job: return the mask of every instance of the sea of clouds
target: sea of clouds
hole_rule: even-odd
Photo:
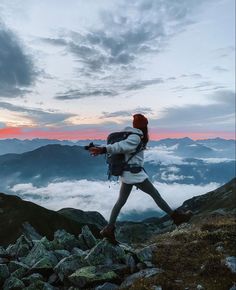
[[[56,210],[63,208],[70,207],[80,209],[84,211],[97,211],[103,215],[108,221],[112,208],[119,196],[119,189],[120,185],[119,181],[99,181],[76,180],[72,181],[56,182],[51,183],[44,187],[37,187],[29,183],[20,184],[14,185],[10,190],[25,200],[31,201],[49,209]],[[206,185],[177,184],[179,183],[170,184],[154,182],[155,187],[156,187],[161,195],[173,209],[179,206],[186,200],[198,195],[204,194],[219,187],[221,185],[217,183],[210,183]],[[134,187],[126,203],[121,210],[124,221],[126,213],[127,214],[134,211],[141,213],[150,210],[160,211],[151,196]],[[119,216],[117,220],[121,220]]]

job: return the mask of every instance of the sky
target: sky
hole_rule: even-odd
[[[109,132],[120,130],[132,124],[132,114],[141,113],[148,117],[150,134],[151,139],[174,138],[189,137],[193,139],[202,139],[218,137],[235,140],[235,0],[117,0],[49,0],[0,0],[0,139],[10,138],[29,139],[35,138],[68,139],[72,140],[105,138]]]

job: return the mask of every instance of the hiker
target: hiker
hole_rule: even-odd
[[[175,224],[179,225],[190,220],[192,214],[190,211],[184,212],[176,210],[172,210],[151,182],[147,174],[143,168],[144,160],[144,150],[138,152],[137,151],[131,160],[130,157],[142,140],[143,148],[145,149],[149,140],[148,129],[148,120],[143,114],[135,114],[133,117],[133,127],[126,127],[123,131],[132,133],[127,136],[127,138],[121,141],[101,147],[90,147],[89,151],[91,155],[95,156],[106,153],[111,154],[124,153],[126,161],[130,159],[128,162],[129,167],[125,169],[120,177],[121,185],[118,199],[111,212],[109,222],[100,232],[101,236],[105,237],[112,243],[116,245],[117,243],[115,236],[115,222],[120,211],[126,202],[131,192],[133,186],[135,186],[152,197],[160,209],[167,213],[172,219]],[[137,173],[131,173],[133,167],[138,168]]]

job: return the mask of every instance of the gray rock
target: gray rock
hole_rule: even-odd
[[[71,254],[76,255],[83,257],[85,257],[90,251],[91,250],[87,250],[85,251],[77,247],[76,247],[72,249]]]
[[[236,290],[236,284],[235,284],[228,290]]]
[[[58,261],[54,255],[52,254],[51,254],[42,258],[33,265],[30,270],[31,273],[36,272],[43,274],[49,273],[53,272],[53,268],[54,268]]]
[[[7,258],[1,258],[0,256],[0,264],[9,263],[9,259]]]
[[[2,264],[0,264],[0,284],[4,282],[6,278],[8,278],[10,274],[9,270],[7,266],[8,265]]]
[[[85,251],[88,250],[88,247],[86,243],[82,234],[82,233],[78,235],[78,248],[79,248]]]
[[[25,264],[21,262],[15,261],[10,261],[8,265],[9,271],[12,272],[16,271],[18,269],[22,268],[29,269],[29,267]]]
[[[225,265],[234,273],[236,273],[236,257],[234,256],[229,256],[231,257],[227,257],[225,261]]]
[[[104,239],[103,238],[96,246],[92,248],[88,255],[84,259],[91,265],[97,265],[101,264],[106,265],[110,265],[116,263],[125,263],[126,261],[126,256],[124,251],[121,247],[113,245]]]
[[[63,249],[71,251],[73,248],[79,246],[79,242],[74,235],[71,234],[67,232],[63,229],[59,229],[61,230],[57,230],[54,234],[54,237],[53,244],[56,250],[57,249]]]
[[[23,231],[25,236],[30,240],[40,240],[42,237],[34,228],[29,222],[24,222],[22,225]]]
[[[47,250],[50,251],[54,250],[54,247],[53,242],[49,241],[46,236],[42,237],[38,242],[39,242],[43,245],[44,245]]]
[[[83,258],[83,257],[76,255],[72,255],[63,259],[55,266],[54,270],[58,275],[59,273],[60,278],[64,278],[64,276],[68,276],[74,272],[79,268],[86,266],[88,266]]]
[[[33,245],[32,241],[28,239],[25,235],[21,235],[17,240],[15,244],[10,244],[7,248],[6,250],[9,255],[13,256],[22,257],[26,256],[29,252]]]
[[[45,279],[42,277],[44,276],[38,273],[34,273],[30,275],[30,276],[22,278],[22,280],[24,283],[24,284],[28,286],[33,283],[37,281]]]
[[[105,283],[96,287],[95,290],[115,290],[119,289],[119,286],[116,284],[108,282]]]
[[[130,271],[130,273],[132,273],[136,272],[136,268],[137,269],[135,260],[132,254],[128,253],[125,258],[126,260],[126,262],[125,262],[128,267],[129,267]]]
[[[140,263],[136,263],[138,264],[136,265],[138,270],[142,270],[147,268],[145,263],[143,262],[138,262]]]
[[[28,254],[23,260],[24,263],[30,266],[32,266],[36,263],[41,259],[47,256],[51,256],[52,254],[51,252],[47,251],[47,250],[44,245],[40,242],[37,242]],[[55,255],[53,255],[55,258],[56,259]]]
[[[17,290],[21,289],[25,289],[25,286],[23,282],[19,279],[15,277],[12,277],[12,276],[7,279],[6,280],[3,286],[3,290],[13,290],[17,289]]]
[[[97,243],[97,241],[93,234],[92,233],[87,225],[86,225],[82,227],[82,231],[81,234],[83,237],[86,245],[88,249],[90,249],[94,247]]]
[[[157,268],[152,268],[150,269],[145,269],[131,275],[127,277],[126,278],[121,284],[120,287],[120,289],[127,287],[129,287],[137,280],[141,278],[146,278],[159,274],[163,272],[161,269]]]
[[[143,248],[136,251],[137,256],[140,261],[143,262],[148,261],[152,262],[153,252],[153,247],[151,246],[147,246]]]
[[[151,290],[162,290],[162,287],[160,286],[153,285],[151,288]]]
[[[66,257],[70,256],[70,252],[66,250],[56,250],[55,249],[54,254],[57,258],[58,260],[59,261]]]
[[[84,267],[78,270],[68,277],[69,281],[75,286],[82,287],[88,287],[92,284],[96,283],[112,281],[117,280],[118,276],[114,271],[110,270],[110,266],[104,266],[98,265],[100,266],[92,266]]]
[[[198,284],[196,288],[198,290],[204,290],[205,288],[200,284]]]

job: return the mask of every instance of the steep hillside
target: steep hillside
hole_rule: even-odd
[[[14,241],[24,232],[23,223],[27,222],[31,224],[41,236],[46,236],[52,240],[54,232],[58,229],[62,228],[69,232],[69,233],[78,234],[81,232],[81,228],[86,224],[88,224],[90,229],[94,234],[95,236],[99,236],[99,230],[97,226],[93,224],[89,224],[84,222],[75,221],[64,216],[54,211],[46,209],[42,207],[31,202],[25,201],[16,196],[7,195],[3,193],[0,193],[0,245],[6,245]]]

